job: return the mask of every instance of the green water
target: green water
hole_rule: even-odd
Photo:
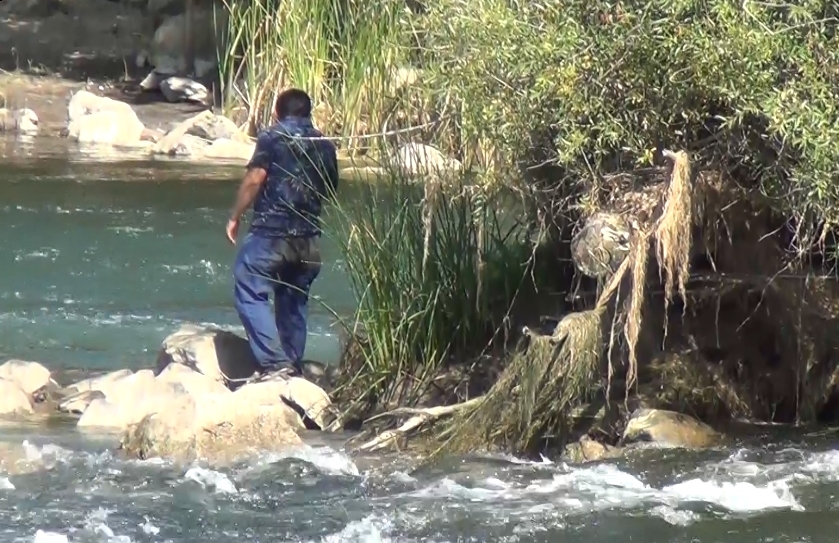
[[[748,543],[835,542],[839,531],[839,456],[835,431],[816,436],[762,427],[751,439],[706,452],[645,450],[613,462],[581,466],[548,461],[528,462],[507,456],[446,458],[436,465],[415,470],[416,461],[406,456],[353,456],[344,451],[342,435],[307,435],[304,447],[218,471],[199,466],[177,467],[158,461],[126,461],[113,453],[113,438],[83,436],[72,428],[0,427],[0,463],[14,456],[37,468],[28,473],[0,469],[0,542],[171,543],[282,542],[433,542]],[[53,368],[148,367],[161,340],[183,321],[238,326],[231,304],[230,264],[235,252],[224,240],[223,226],[242,168],[211,169],[174,162],[97,163],[62,145],[35,149],[0,140],[0,226],[3,232],[0,271],[0,351],[3,357],[35,358]],[[340,313],[350,313],[354,306],[334,243],[326,239],[323,271],[313,293]],[[313,302],[308,357],[332,362],[338,348],[330,311]],[[340,197],[352,200],[353,186],[344,184]]]

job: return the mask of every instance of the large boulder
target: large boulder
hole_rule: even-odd
[[[31,397],[23,391],[16,382],[6,379],[0,379],[0,416],[9,416],[28,415],[34,413]]]
[[[27,395],[31,398],[37,392],[43,389],[50,383],[51,373],[48,369],[38,362],[27,361],[12,359],[0,365],[0,378],[14,383]]]
[[[303,444],[297,432],[304,428],[303,422],[294,409],[282,401],[272,384],[267,382],[247,385],[227,395],[204,396],[200,399],[186,392],[173,395],[135,425],[130,426],[122,437],[120,447],[129,456],[140,458],[162,457],[185,463],[202,460],[214,465],[225,464],[252,453],[279,450]]]
[[[145,131],[145,127],[129,104],[105,97],[98,96],[86,90],[80,90],[72,97],[68,106],[68,123],[64,135],[81,143],[114,145],[119,146],[136,146],[143,145],[143,138]]]
[[[239,130],[237,126],[231,120],[207,110],[181,122],[156,142],[153,149],[153,153],[178,156],[188,156],[194,158],[212,158],[250,160],[255,146],[254,141]]]
[[[573,236],[571,244],[572,258],[576,267],[581,273],[594,278],[605,278],[614,273],[629,253],[630,247],[630,232],[629,225],[622,215],[599,212],[588,218],[580,229]]]
[[[708,425],[690,416],[673,411],[657,409],[640,408],[633,412],[626,424],[622,439],[625,443],[640,442],[650,442],[663,447],[686,448],[706,448],[721,443],[722,436]]]
[[[247,341],[232,332],[220,329],[186,324],[165,338],[158,355],[155,371],[161,372],[171,364],[184,365],[220,383],[226,383],[229,379],[234,381],[251,376],[258,368]]]

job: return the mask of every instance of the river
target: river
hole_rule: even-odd
[[[185,469],[157,461],[127,461],[112,453],[113,438],[84,436],[69,425],[48,426],[0,426],[0,454],[22,456],[36,471],[0,473],[0,541],[54,542],[164,542],[295,541],[556,542],[829,542],[839,534],[839,452],[833,450],[836,434],[759,428],[751,438],[711,452],[644,450],[617,461],[584,466],[500,456],[450,458],[423,468],[406,456],[353,456],[343,449],[344,436],[309,435],[306,447],[215,472],[200,465]],[[0,175],[0,218],[5,248],[0,254],[0,352],[1,356],[39,360],[55,370],[138,368],[151,366],[161,340],[182,322],[213,323],[241,330],[231,305],[229,267],[234,253],[223,237],[224,220],[241,173],[240,167],[208,169],[177,162],[94,162],[62,147],[31,150],[0,141],[5,160]],[[348,315],[354,306],[335,243],[326,239],[324,272],[315,286],[307,358],[335,362],[338,345],[331,310]],[[343,184],[342,198],[352,198],[352,184]]]

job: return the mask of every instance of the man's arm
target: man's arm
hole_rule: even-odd
[[[267,170],[258,166],[256,167],[250,167],[243,179],[238,190],[234,206],[229,219],[238,221],[252,204],[267,176]]]
[[[266,134],[261,134],[257,140],[255,151],[247,166],[247,171],[238,189],[236,199],[227,224],[227,236],[230,242],[235,244],[241,217],[253,203],[262,185],[267,177],[267,173],[271,160],[270,143]]]

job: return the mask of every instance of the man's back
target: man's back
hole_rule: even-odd
[[[331,194],[337,187],[338,179],[336,149],[312,124],[308,117],[286,117],[260,134],[257,141],[257,147],[249,166],[263,168],[267,173],[267,177],[254,203],[251,230],[257,234],[270,237],[308,237],[320,235],[320,217],[323,199]]]

